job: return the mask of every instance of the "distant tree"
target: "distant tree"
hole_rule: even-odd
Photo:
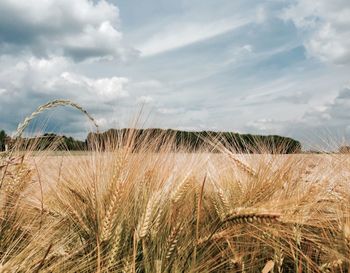
[[[1,130],[0,133],[0,151],[4,151],[5,149],[5,143],[7,135],[6,134],[4,130]]]
[[[110,146],[114,143],[118,143],[118,139],[123,139],[123,136],[127,136],[128,132],[132,132],[135,138],[135,145],[134,149],[137,150],[143,139],[174,139],[177,148],[185,147],[191,151],[203,151],[203,146],[206,146],[206,139],[213,140],[214,143],[218,142],[227,148],[235,152],[248,153],[271,153],[275,154],[282,153],[300,153],[302,149],[300,142],[291,138],[273,135],[264,136],[260,135],[242,134],[227,132],[220,132],[208,131],[194,132],[171,130],[153,129],[111,129],[102,133],[89,133],[87,137],[87,147],[91,149],[98,143],[98,147],[103,150]],[[206,147],[212,152],[217,152],[218,150]]]
[[[345,146],[341,146],[339,149],[339,153],[344,153],[345,154],[350,153],[350,146],[343,145]]]

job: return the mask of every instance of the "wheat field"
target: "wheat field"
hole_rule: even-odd
[[[56,155],[49,151],[35,152],[29,150],[14,149],[2,156],[0,163],[0,272],[151,272],[299,272],[350,272],[350,194],[349,183],[350,157],[341,154],[303,155],[240,154],[224,147],[219,147],[220,152],[208,153],[208,146],[216,144],[209,139],[203,152],[189,153],[186,147],[174,149],[173,138],[145,139],[138,147],[137,153],[133,148],[136,144],[131,134],[120,138],[117,144],[103,150],[99,149],[98,143],[93,151],[78,155],[67,153]]]

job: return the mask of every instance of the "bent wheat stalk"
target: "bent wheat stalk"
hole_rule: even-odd
[[[22,123],[19,124],[17,128],[16,132],[14,136],[15,139],[21,137],[24,131],[32,120],[41,113],[45,111],[46,110],[60,106],[71,106],[75,108],[85,114],[94,125],[98,133],[98,126],[96,122],[92,116],[84,109],[79,105],[76,103],[69,100],[57,99],[40,106],[30,115],[25,118]]]
[[[95,120],[86,110],[76,103],[69,100],[59,99],[57,99],[40,106],[30,115],[25,118],[21,124],[20,122],[15,133],[13,137],[15,139],[17,139],[21,137],[24,131],[28,126],[31,121],[38,115],[46,110],[60,106],[71,106],[75,108],[85,114],[94,125],[96,129],[97,132],[99,132],[99,128],[98,125]],[[7,171],[9,164],[6,164],[4,167],[5,169],[1,178],[0,183],[0,189],[1,189],[4,181],[5,175]],[[12,156],[14,151],[14,147],[7,152],[3,153],[3,156],[8,158],[9,160]]]

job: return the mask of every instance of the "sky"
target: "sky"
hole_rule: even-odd
[[[94,0],[0,0],[0,127],[11,133],[15,131],[18,123],[42,104],[54,99],[70,99],[84,107],[95,118],[102,129],[129,127],[142,108],[140,126],[168,128],[187,130],[209,130],[259,134],[280,134],[301,140],[304,144],[323,141],[328,137],[350,138],[350,0],[236,0],[143,0]],[[29,130],[56,131],[82,139],[91,128],[87,119],[76,111],[62,108],[54,110],[38,119]]]

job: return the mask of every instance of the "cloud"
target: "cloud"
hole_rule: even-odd
[[[323,61],[327,61],[339,64],[350,64],[350,2],[347,0],[336,0],[332,1],[326,0],[320,0],[316,1],[308,0],[297,0],[285,10],[281,16],[285,20],[292,20],[295,25],[301,30],[302,30],[305,36],[305,47],[310,55],[318,58]]]
[[[281,128],[282,121],[270,118],[260,118],[255,120],[247,122],[245,129],[249,132],[257,132],[265,134],[268,134],[272,132],[272,131],[276,134]]]
[[[333,101],[321,106],[317,109],[312,110],[307,112],[304,116],[304,120],[312,126],[338,127],[342,127],[344,128],[349,125],[350,113],[350,87],[344,87],[338,94]]]
[[[160,107],[162,108],[158,108],[157,110],[160,114],[169,115],[176,115],[185,113],[187,111],[183,108],[179,108],[173,107],[172,108],[168,107]]]
[[[137,100],[138,103],[145,104],[149,104],[153,102],[155,100],[150,96],[140,96]]]
[[[88,77],[71,71],[75,69],[74,63],[62,57],[55,57],[48,59],[40,59],[33,57],[19,60],[11,57],[2,57],[0,60],[0,82],[1,90],[7,90],[1,93],[0,122],[0,128],[5,128],[12,131],[22,119],[40,105],[50,100],[59,98],[70,99],[82,105],[94,116],[99,119],[103,117],[109,121],[113,120],[113,114],[116,114],[116,107],[126,107],[125,99],[130,95],[127,89],[129,79],[122,77]],[[70,112],[62,111],[60,115],[55,115],[51,117],[50,124],[58,126],[64,125],[67,133],[82,133],[85,126],[84,117],[71,116]]]
[[[176,49],[201,41],[205,40],[224,33],[240,27],[250,22],[250,20],[241,18],[235,19],[230,18],[228,19],[223,19],[210,22],[188,22],[182,23],[178,22],[164,26],[159,31],[155,33],[140,45],[137,47],[141,52],[141,56],[150,56]]]
[[[128,79],[121,77],[99,78],[95,79],[89,78],[85,76],[68,72],[63,72],[60,76],[49,79],[44,81],[44,90],[48,92],[59,90],[65,90],[71,93],[76,93],[83,97],[89,95],[93,97],[96,96],[95,100],[100,101],[111,102],[119,98],[126,97],[130,94],[124,89],[126,84],[128,83]]]
[[[123,40],[123,36],[119,28],[119,11],[116,6],[104,0],[95,2],[87,0],[47,0],[43,1],[29,0],[25,1],[19,0],[2,0],[0,3],[0,53],[17,55],[20,52],[29,52],[39,57],[45,57],[53,55],[68,56],[74,60],[79,61],[91,58],[111,58],[124,60],[137,53],[136,51],[126,45]]]
[[[269,133],[273,132],[294,137],[302,141],[306,149],[312,148],[317,149],[323,149],[325,148],[331,150],[337,149],[340,144],[344,141],[350,142],[350,128],[349,124],[350,114],[350,87],[347,86],[340,90],[334,98],[327,102],[310,108],[299,118],[291,119],[275,118],[258,119],[247,123],[247,130],[255,132],[259,131],[263,133]]]
[[[7,91],[6,89],[0,88],[0,95],[4,95]]]
[[[348,65],[324,65],[318,59],[337,64],[348,64],[348,32],[349,28],[348,1],[336,1],[279,0],[260,2],[255,0],[241,1],[220,0],[216,1],[170,1],[158,0],[152,4],[138,1],[96,0],[26,0],[2,0],[0,6],[0,127],[10,131],[28,114],[41,104],[56,98],[64,98],[73,100],[85,107],[98,121],[103,128],[129,126],[128,122],[141,105],[151,112],[152,127],[203,129],[215,128],[219,130],[299,136],[308,128],[320,128],[327,125],[340,128],[347,122],[342,116],[347,106],[347,92],[338,92],[339,87],[348,81]],[[61,127],[66,134],[86,134],[84,117],[64,109],[60,112],[53,112],[49,128]],[[134,59],[126,65],[119,60],[128,60],[137,53],[125,42],[130,40],[142,53],[143,58]],[[282,19],[289,22],[283,23],[277,16],[283,11]],[[121,10],[121,17],[117,8],[113,3],[117,3]],[[123,23],[123,34],[120,21],[122,17]],[[315,57],[306,59],[306,54]]]
[[[312,95],[309,94],[304,92],[304,93],[299,91],[291,94],[281,95],[276,97],[272,99],[272,102],[277,102],[293,104],[307,104]]]
[[[147,81],[143,81],[135,83],[133,85],[134,88],[145,89],[157,89],[162,87],[162,83],[160,81],[154,80],[145,80]]]

